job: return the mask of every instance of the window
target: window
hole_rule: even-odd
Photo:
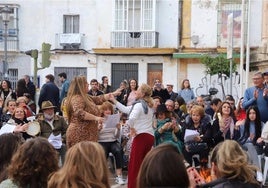
[[[9,82],[10,81],[11,82],[11,86],[13,90],[15,90],[17,85],[18,77],[18,69],[8,69]]]
[[[111,47],[125,47],[129,48],[150,47],[157,47],[158,43],[158,35],[156,31],[155,32],[156,22],[155,13],[157,8],[156,7],[156,0],[115,0],[114,17],[112,37],[112,42]]]
[[[15,4],[9,4],[8,6],[11,11],[10,15],[9,16],[10,18],[7,27],[7,51],[19,51],[19,5]],[[4,41],[5,35],[5,30],[4,25],[1,14],[0,15],[0,42]],[[3,9],[6,4],[0,4],[0,10],[2,7]],[[3,49],[2,44],[0,47],[0,50]]]
[[[149,31],[155,30],[154,25],[155,20],[154,19],[154,12],[156,4],[156,0],[115,0],[115,11],[114,26],[114,30],[119,31],[119,30],[138,31],[144,30]]]
[[[218,43],[218,46],[225,47],[226,47],[228,43],[227,32],[228,30],[227,25],[228,15],[232,13],[233,13],[233,46],[235,47],[239,47],[240,45],[241,32],[242,4],[241,0],[220,0],[219,2],[218,15],[218,35],[217,39]],[[245,17],[244,23],[245,21],[245,25],[247,21],[247,9],[243,12],[245,12],[244,19]],[[243,7],[247,8],[247,4]],[[245,3],[247,2],[246,0]]]
[[[64,27],[63,32],[66,33],[79,33],[79,15],[64,15]]]

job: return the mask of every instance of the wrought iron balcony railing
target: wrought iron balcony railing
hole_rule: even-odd
[[[18,34],[18,30],[16,29],[8,29],[7,34],[7,51],[19,51],[19,47]],[[0,51],[4,51],[4,43],[5,37],[4,30],[2,29],[0,29]]]
[[[111,33],[111,47],[118,48],[151,48],[158,47],[158,32],[152,31],[115,31]]]

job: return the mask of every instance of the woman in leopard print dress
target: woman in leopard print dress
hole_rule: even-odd
[[[93,141],[98,142],[98,123],[102,123],[103,119],[97,106],[109,99],[109,95],[116,94],[116,92],[108,94],[97,96],[88,96],[88,87],[89,85],[85,76],[76,76],[72,81],[69,88],[67,98],[66,104],[67,114],[69,125],[67,130],[66,137],[67,149],[79,142],[84,141]]]

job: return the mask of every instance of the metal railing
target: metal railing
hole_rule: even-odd
[[[11,51],[15,52],[19,51],[19,40],[14,38],[10,39],[7,39],[7,51]],[[4,39],[0,37],[0,51],[4,51]]]
[[[111,47],[118,48],[151,48],[158,47],[158,32],[152,31],[115,31],[111,33]]]

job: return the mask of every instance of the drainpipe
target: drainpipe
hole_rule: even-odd
[[[243,80],[244,76],[243,72],[244,56],[244,33],[245,21],[244,23],[245,18],[244,13],[245,15],[245,0],[242,0],[242,5],[241,10],[242,8],[241,15],[241,36],[240,53],[240,72],[239,70],[240,78],[240,84],[239,97],[240,99],[243,95],[244,87],[243,89],[244,85],[244,78]]]
[[[246,55],[246,73],[245,88],[248,88],[248,84],[249,72],[250,54],[250,43],[249,45],[250,41],[250,25],[251,21],[250,23],[251,7],[251,1],[249,0],[248,3],[248,18],[247,33],[247,40]]]
[[[183,16],[182,18],[183,10],[182,6],[183,4],[183,0],[179,0],[179,6],[178,4],[179,8],[178,6],[179,13],[178,24],[179,31],[178,32],[178,47],[182,46],[181,45],[182,35],[182,22]]]

